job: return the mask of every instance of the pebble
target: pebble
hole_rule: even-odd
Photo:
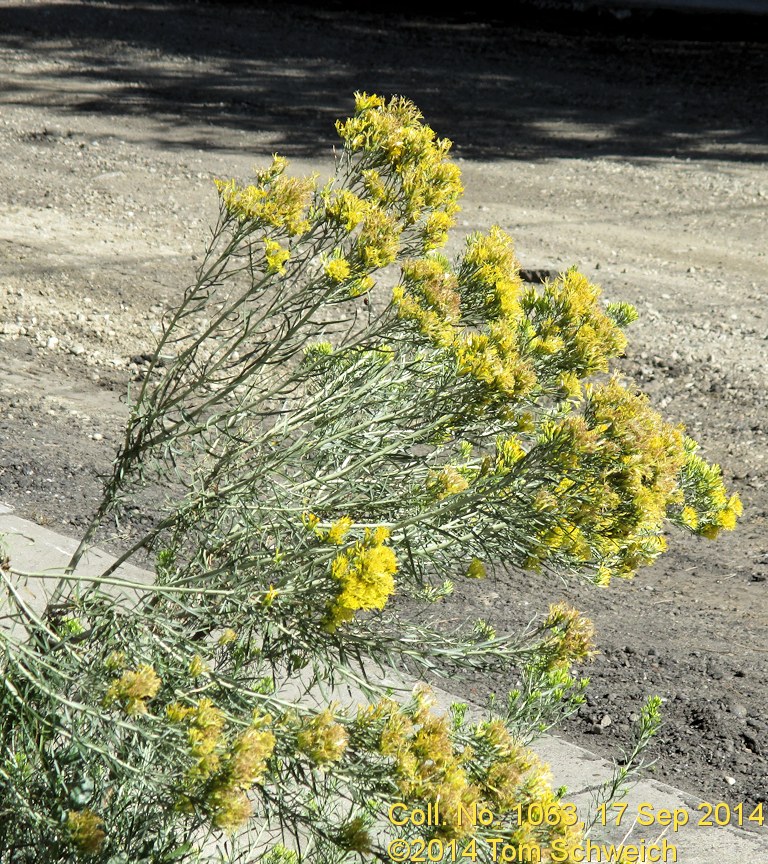
[[[58,337],[52,336],[47,339],[46,346],[47,349],[52,350],[56,348],[59,342]]]
[[[612,723],[612,719],[609,714],[605,714],[602,718],[599,725],[603,728],[608,728]]]
[[[724,672],[721,666],[716,662],[710,660],[707,664],[706,671],[709,676],[710,677],[715,680],[721,680],[724,676]]]
[[[736,780],[734,777],[726,775],[724,779],[729,786],[732,786],[736,784]]]
[[[99,441],[103,440],[103,435],[100,433],[93,433],[90,437],[92,438],[91,439],[95,441]]]
[[[730,704],[730,709],[731,713],[738,717],[745,718],[747,715],[747,709],[742,703],[734,702]]]

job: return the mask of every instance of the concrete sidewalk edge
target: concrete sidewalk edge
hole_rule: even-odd
[[[685,864],[754,864],[768,860],[768,827],[755,832],[730,826],[722,827],[697,824],[709,815],[709,821],[714,822],[713,815],[700,799],[679,789],[652,780],[644,779],[636,783],[622,800],[627,806],[621,824],[597,824],[590,839],[597,844],[621,843],[636,844],[641,857],[637,861],[675,861]],[[12,508],[0,502],[0,538],[9,551],[12,566],[20,571],[39,573],[63,568],[77,544],[74,540],[12,514]],[[534,742],[532,748],[551,768],[555,785],[565,785],[569,791],[565,799],[576,804],[583,819],[596,789],[611,776],[612,767],[608,761],[578,746],[548,735]],[[94,574],[115,559],[103,552],[94,548],[77,571],[85,576]],[[30,579],[22,586],[30,603],[39,609],[45,604],[45,590],[51,581]],[[125,578],[145,585],[153,580],[152,574],[130,564],[117,571]],[[433,688],[439,708],[446,709],[453,703],[468,701],[444,690]],[[688,821],[676,831],[662,824],[665,818],[660,811],[687,815]],[[414,683],[393,673],[392,686],[406,690]],[[472,713],[480,717],[483,710],[470,704]],[[654,824],[646,825],[635,822],[638,816],[646,823],[655,816]],[[654,857],[662,847],[667,849],[666,857]]]

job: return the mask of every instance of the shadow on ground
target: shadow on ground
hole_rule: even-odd
[[[189,133],[180,144],[214,147],[221,127],[263,134],[263,149],[310,157],[324,153],[335,140],[332,121],[349,113],[353,91],[407,94],[439,132],[461,143],[460,155],[477,159],[612,156],[624,158],[661,157],[765,160],[768,140],[768,55],[764,45],[739,42],[718,43],[623,37],[604,33],[558,34],[530,22],[500,21],[352,12],[338,5],[320,8],[294,3],[224,4],[157,2],[137,4],[107,0],[98,3],[64,2],[9,3],[0,10],[0,46],[36,50],[51,86],[35,91],[22,68],[0,89],[0,101],[114,115],[137,115],[168,121],[182,116]]]

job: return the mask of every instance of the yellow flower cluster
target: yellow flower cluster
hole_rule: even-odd
[[[709,466],[687,448],[682,431],[664,422],[645,397],[631,392],[616,381],[582,386],[582,378],[608,369],[609,359],[622,353],[627,343],[621,328],[637,316],[628,304],[609,304],[604,312],[598,304],[600,289],[573,268],[540,289],[522,290],[510,239],[496,227],[487,236],[473,235],[456,270],[437,254],[406,263],[393,299],[401,319],[411,322],[423,337],[455,363],[456,375],[469,377],[479,390],[465,401],[480,413],[491,410],[523,432],[518,402],[543,396],[569,400],[565,418],[540,424],[537,444],[527,445],[515,434],[497,440],[496,459],[484,458],[480,473],[500,476],[516,471],[533,445],[559,478],[552,487],[538,487],[532,499],[534,539],[526,565],[537,569],[544,561],[590,568],[598,584],[607,584],[613,574],[630,576],[638,567],[653,561],[666,546],[662,531],[666,516],[709,538],[734,526],[742,508],[738,496],[726,496],[718,466]],[[447,484],[445,494],[460,489]]]
[[[375,169],[362,169],[361,174],[366,192],[371,199],[381,204],[386,204],[389,198],[389,192],[386,181],[382,176],[380,172]]]
[[[261,716],[257,714],[249,728],[235,739],[222,760],[222,769],[210,785],[205,798],[205,805],[214,827],[227,831],[233,831],[241,827],[250,817],[252,809],[247,793],[266,771],[268,761],[274,750],[276,738],[266,726],[272,721],[269,715]]]
[[[70,841],[76,846],[79,851],[88,854],[96,854],[102,848],[106,835],[103,829],[103,821],[99,816],[89,809],[85,809],[81,811],[68,811],[66,824]]]
[[[352,232],[363,221],[367,209],[375,205],[363,199],[348,189],[343,189],[335,192],[326,194],[325,213],[330,222],[347,232]]]
[[[601,290],[573,267],[555,280],[546,284],[541,291],[530,289],[521,297],[520,303],[525,316],[524,331],[528,349],[532,354],[547,358],[553,373],[561,376],[560,386],[570,395],[578,395],[578,379],[600,371],[608,371],[608,360],[624,353],[628,341],[617,321],[626,322],[633,320],[634,310],[624,304],[618,304],[622,314],[612,317],[602,310],[598,303]]]
[[[355,242],[352,253],[364,269],[372,270],[383,267],[395,261],[399,251],[399,239],[401,230],[396,219],[379,206],[366,202],[365,210]]]
[[[519,437],[513,435],[508,437],[499,436],[496,441],[495,473],[499,475],[504,475],[514,468],[526,454]]]
[[[711,465],[696,454],[697,444],[691,439],[686,437],[684,444],[686,457],[681,474],[681,485],[685,495],[685,504],[679,513],[672,513],[673,520],[697,534],[714,539],[721,530],[734,530],[738,517],[742,516],[742,503],[737,493],[728,495],[723,482],[721,470],[718,465]]]
[[[341,545],[355,522],[348,516],[343,516],[333,523],[327,532],[320,532],[321,539],[333,545]]]
[[[486,759],[483,789],[485,797],[500,814],[508,811],[518,803],[520,796],[520,788],[525,776],[533,768],[540,766],[535,755],[513,739],[505,725],[499,719],[480,724],[477,730],[477,741],[490,750],[490,758]]]
[[[467,763],[473,755],[471,749],[457,750],[453,745],[449,718],[432,714],[427,690],[417,690],[414,694],[416,710],[407,711],[393,701],[384,700],[377,706],[380,715],[385,717],[379,744],[381,755],[391,758],[402,800],[427,804],[439,801],[442,824],[438,830],[439,836],[458,837],[473,833],[472,826],[459,819],[460,807],[471,811],[472,805],[481,802],[481,789],[471,782],[467,770]]]
[[[347,232],[357,231],[347,263],[351,270],[358,268],[364,271],[377,269],[393,262],[397,256],[400,248],[399,241],[402,229],[396,216],[376,202],[362,198],[346,189],[334,192],[326,191],[325,214],[330,222]]]
[[[487,235],[475,233],[467,237],[465,253],[459,264],[458,276],[462,297],[474,311],[484,312],[488,319],[499,319],[512,322],[519,316],[519,297],[522,290],[522,281],[519,275],[519,265],[514,254],[513,240],[499,226],[493,226]]]
[[[186,777],[191,784],[206,780],[218,770],[220,762],[220,752],[224,742],[223,732],[226,722],[222,712],[209,698],[203,698],[194,706],[183,706],[178,703],[173,703],[166,708],[167,718],[174,723],[187,722],[187,736],[193,763],[187,772]]]
[[[217,640],[217,644],[222,647],[227,645],[237,640],[237,632],[230,628],[226,628],[221,634]]]
[[[146,702],[156,696],[162,682],[151,665],[142,664],[134,671],[127,671],[119,678],[112,681],[103,700],[103,706],[108,707],[118,701],[129,716],[147,713]]]
[[[316,177],[295,178],[282,176],[288,162],[280,157],[274,157],[271,167],[257,174],[257,183],[239,188],[235,181],[214,181],[225,209],[240,221],[252,223],[257,227],[274,228],[291,236],[304,233],[309,229],[307,211],[316,188]]]
[[[495,226],[487,235],[474,234],[468,238],[466,251],[455,273],[444,259],[436,256],[405,264],[402,279],[392,295],[400,317],[414,322],[419,330],[435,347],[447,349],[454,362],[458,375],[471,377],[481,387],[475,405],[482,410],[484,406],[503,407],[530,394],[537,382],[535,368],[521,351],[519,333],[522,314],[518,300],[522,284],[510,237]]]
[[[572,664],[591,659],[596,654],[594,637],[595,633],[593,623],[574,608],[565,603],[550,604],[548,615],[543,626],[552,632],[553,638],[546,652],[547,663],[552,668],[568,669]]]
[[[361,856],[366,855],[371,852],[371,841],[370,834],[362,817],[357,816],[345,823],[341,828],[335,840],[336,844],[342,849],[360,854]]]
[[[467,578],[482,579],[486,577],[487,573],[485,565],[479,558],[476,557],[471,560],[466,574]]]
[[[349,262],[343,257],[337,257],[330,260],[325,266],[324,270],[325,274],[332,282],[337,283],[343,282],[349,278],[352,272]]]
[[[476,730],[478,751],[484,751],[481,786],[483,795],[491,811],[503,814],[521,808],[522,820],[515,819],[515,828],[510,841],[513,846],[531,845],[533,849],[531,860],[550,861],[550,851],[557,842],[558,854],[576,849],[581,845],[582,831],[572,812],[568,813],[562,803],[552,792],[550,775],[547,767],[533,753],[512,737],[504,724],[497,719],[479,725]],[[540,812],[548,813],[547,825],[541,825]],[[536,817],[531,817],[535,807]]]
[[[514,739],[501,719],[462,729],[460,744],[448,716],[435,714],[428,688],[416,687],[412,704],[402,706],[388,698],[358,711],[357,727],[370,733],[373,728],[378,735],[378,751],[391,760],[402,800],[421,807],[439,802],[441,821],[435,832],[438,837],[463,839],[476,834],[479,826],[458,815],[473,811],[473,805],[486,808],[499,817],[514,812],[515,842],[528,842],[542,856],[531,860],[549,860],[547,852],[555,840],[559,840],[558,849],[577,848],[581,836],[580,830],[551,789],[548,769],[528,748]],[[541,820],[528,820],[527,815],[534,804],[549,813],[546,825]],[[518,827],[517,806],[524,816]]]
[[[680,485],[680,475],[687,458],[682,430],[667,423],[650,406],[646,397],[629,391],[615,379],[600,385],[586,385],[583,415],[571,415],[560,421],[543,425],[537,445],[544,449],[562,477],[554,490],[538,490],[532,502],[539,526],[538,543],[527,564],[534,567],[557,553],[564,553],[581,562],[595,562],[597,581],[606,585],[611,573],[629,576],[640,566],[651,562],[666,547],[661,532],[668,509],[683,502],[684,493]]]
[[[366,529],[364,539],[336,557],[331,564],[331,576],[341,584],[341,591],[333,602],[326,616],[325,623],[328,630],[332,632],[341,624],[352,620],[357,610],[383,609],[395,588],[394,575],[397,570],[397,559],[392,549],[385,545],[389,537],[387,528],[379,527],[374,530]]]
[[[297,741],[300,751],[307,755],[315,765],[322,767],[339,761],[343,756],[348,744],[349,737],[347,731],[340,723],[336,722],[330,709],[326,709],[311,719],[304,721],[297,737]]]
[[[406,225],[415,223],[424,215],[428,216],[423,238],[427,247],[432,248],[444,242],[444,234],[458,209],[458,201],[462,193],[459,168],[446,159],[452,143],[446,139],[438,139],[430,127],[422,123],[422,115],[414,105],[406,99],[395,97],[388,102],[378,96],[358,92],[355,96],[355,113],[353,117],[337,124],[337,130],[349,153],[363,153],[364,161],[363,176],[366,190],[373,200],[385,206],[396,204]]]
[[[290,257],[290,251],[281,247],[279,243],[270,239],[265,239],[265,257],[267,273],[272,274],[281,274],[285,272],[285,263]]]
[[[393,292],[393,300],[397,307],[399,317],[416,322],[421,333],[437,346],[447,348],[453,343],[461,315],[460,296],[458,290],[458,281],[445,259],[436,256],[407,262],[403,265],[401,280]]]
[[[127,657],[124,651],[112,651],[107,657],[104,662],[105,668],[112,671],[116,671],[125,668],[127,661]]]
[[[182,807],[188,807],[193,797],[199,800],[214,827],[227,831],[232,831],[242,826],[250,816],[252,808],[246,793],[265,773],[268,761],[274,750],[276,739],[270,728],[272,717],[255,712],[251,725],[230,742],[224,733],[225,719],[221,710],[210,699],[202,699],[194,706],[183,706],[177,703],[167,706],[167,716],[173,723],[187,723],[187,736],[193,761],[185,776],[185,788],[180,801]]]
[[[196,654],[190,663],[188,670],[190,677],[196,678],[204,674],[210,670],[200,654]]]
[[[477,412],[494,411],[507,421],[516,417],[514,403],[543,394],[578,400],[582,395],[581,378],[608,369],[608,359],[622,353],[627,343],[621,328],[637,314],[626,304],[610,304],[604,313],[598,302],[600,289],[573,268],[545,286],[524,291],[511,238],[496,225],[486,234],[472,234],[467,240],[466,250],[454,269],[442,256],[434,255],[404,263],[401,280],[392,293],[399,318],[412,322],[417,330],[434,347],[445,350],[454,363],[457,374],[472,379],[479,391],[471,399]]]
[[[464,491],[469,487],[469,483],[465,476],[457,469],[453,466],[447,465],[438,472],[431,472],[427,479],[427,489],[437,500],[441,500]]]
[[[484,403],[490,405],[504,405],[521,400],[532,392],[537,382],[535,371],[529,362],[523,357],[518,349],[511,329],[502,323],[494,322],[490,326],[488,335],[471,332],[453,344],[458,374],[469,376],[482,386],[484,392],[481,398]]]

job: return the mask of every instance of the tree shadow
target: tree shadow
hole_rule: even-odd
[[[1,86],[0,102],[43,105],[59,113],[139,116],[176,123],[179,146],[218,147],[217,129],[241,130],[256,135],[253,150],[311,157],[326,153],[336,139],[332,122],[349,114],[354,90],[405,95],[415,102],[438,133],[456,141],[458,155],[479,159],[538,159],[604,156],[631,159],[662,157],[763,161],[768,154],[768,53],[761,44],[700,42],[626,37],[606,32],[553,32],[527,21],[431,18],[419,13],[378,14],[347,10],[339,4],[318,9],[291,3],[243,4],[85,2],[12,4],[0,9],[0,41],[10,49],[34,50],[44,66],[43,78],[18,70]]]

